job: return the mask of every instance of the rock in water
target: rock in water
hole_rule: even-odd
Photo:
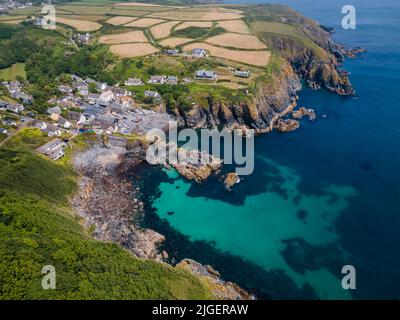
[[[240,179],[236,172],[229,172],[225,177],[224,181],[225,187],[227,190],[231,190],[231,189],[235,184],[240,182]]]
[[[274,128],[280,132],[288,132],[293,131],[299,128],[300,126],[299,122],[296,120],[290,119],[282,120],[284,119],[280,119],[275,123]]]

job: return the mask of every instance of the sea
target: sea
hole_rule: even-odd
[[[323,25],[335,28],[334,41],[349,46],[363,46],[368,52],[355,59],[347,59],[343,67],[351,73],[350,79],[356,91],[355,97],[343,97],[323,90],[315,91],[304,87],[299,94],[299,105],[313,108],[318,116],[314,122],[303,117],[299,130],[284,134],[273,132],[255,138],[255,166],[253,175],[246,176],[228,193],[216,177],[203,184],[187,181],[173,171],[143,166],[139,172],[149,214],[143,223],[165,235],[167,239],[164,245],[172,264],[184,258],[190,258],[211,266],[220,272],[222,279],[235,282],[261,299],[400,299],[400,1],[338,0],[317,1],[313,0],[273,1],[286,4]],[[345,30],[341,28],[342,6],[352,4],[356,9],[356,30]],[[348,276],[346,266],[351,266],[351,280]]]

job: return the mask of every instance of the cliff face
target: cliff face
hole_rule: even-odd
[[[275,120],[294,107],[296,103],[296,92],[301,89],[301,84],[299,78],[288,63],[285,63],[282,72],[275,78],[267,83],[258,84],[257,93],[250,103],[234,103],[228,104],[208,99],[208,105],[204,106],[194,105],[189,112],[185,111],[180,108],[173,110],[168,111],[174,113],[181,125],[196,128],[221,126],[232,129],[237,128],[251,128],[258,132],[267,132],[272,129],[272,125]]]
[[[219,126],[232,129],[239,127],[255,129],[256,133],[263,133],[271,131],[274,124],[277,120],[296,106],[296,92],[302,89],[300,79],[303,79],[308,86],[314,89],[324,89],[342,95],[353,95],[355,92],[349,80],[347,73],[339,69],[343,56],[339,51],[340,47],[324,38],[319,38],[318,43],[324,44],[324,48],[314,42],[303,44],[298,40],[269,34],[262,37],[269,47],[274,48],[285,61],[279,73],[264,81],[260,81],[256,88],[257,92],[251,102],[233,103],[228,104],[214,101],[210,97],[206,106],[194,105],[190,111],[179,108],[171,109],[167,105],[167,110],[176,116],[181,125],[196,128]]]
[[[294,70],[301,78],[305,80],[310,87],[315,89],[319,89],[323,88],[329,91],[342,95],[353,95],[355,92],[351,85],[347,73],[339,70],[338,67],[341,63],[342,57],[338,55],[337,46],[327,39],[324,47],[312,46],[306,46],[296,39],[284,38],[273,35],[264,35],[263,39],[267,42],[269,46],[275,48],[279,53],[283,57],[290,63]],[[317,43],[323,43],[324,39],[319,39]]]

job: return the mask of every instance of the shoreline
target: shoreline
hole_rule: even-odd
[[[162,235],[150,229],[143,230],[137,227],[138,221],[144,216],[144,204],[139,199],[139,188],[133,189],[130,182],[117,172],[117,168],[121,162],[120,158],[127,150],[119,147],[104,148],[98,145],[93,145],[90,149],[75,155],[73,159],[74,168],[82,175],[79,181],[79,190],[71,202],[73,207],[85,221],[85,226],[93,230],[93,237],[98,240],[117,243],[130,251],[140,258],[151,259],[162,261],[162,255],[155,247],[165,239]]]
[[[115,243],[128,250],[140,259],[149,259],[173,266],[169,261],[168,252],[159,249],[166,240],[165,236],[151,229],[143,227],[141,222],[146,214],[145,202],[141,200],[142,195],[139,187],[134,185],[123,173],[124,169],[123,158],[129,151],[121,147],[114,147],[106,148],[95,144],[87,150],[75,154],[73,158],[73,167],[81,175],[78,184],[79,188],[71,201],[71,206],[85,221],[84,225],[96,240]],[[191,259],[183,259],[174,266],[185,270],[194,275],[211,288],[213,293],[218,299],[229,300],[253,300],[257,298],[234,283],[221,279],[220,274],[209,265],[204,265]],[[134,169],[134,165],[129,169]]]

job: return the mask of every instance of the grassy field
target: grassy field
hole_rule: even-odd
[[[173,34],[173,36],[180,37],[185,37],[194,39],[203,37],[208,34],[209,30],[208,28],[203,27],[191,26],[185,27],[187,28],[176,30]]]
[[[294,37],[300,37],[303,35],[294,26],[282,23],[273,22],[261,21],[257,21],[251,24],[256,32],[261,32],[272,33]]]
[[[2,79],[8,81],[16,80],[17,76],[21,77],[25,79],[26,79],[25,64],[23,63],[17,63],[9,67],[4,69],[0,69],[0,79]]]
[[[76,19],[64,18],[58,17],[57,19],[57,23],[61,23],[70,26],[74,28],[78,31],[88,32],[92,31],[96,31],[102,27],[102,25],[96,22],[83,20],[84,19]]]

